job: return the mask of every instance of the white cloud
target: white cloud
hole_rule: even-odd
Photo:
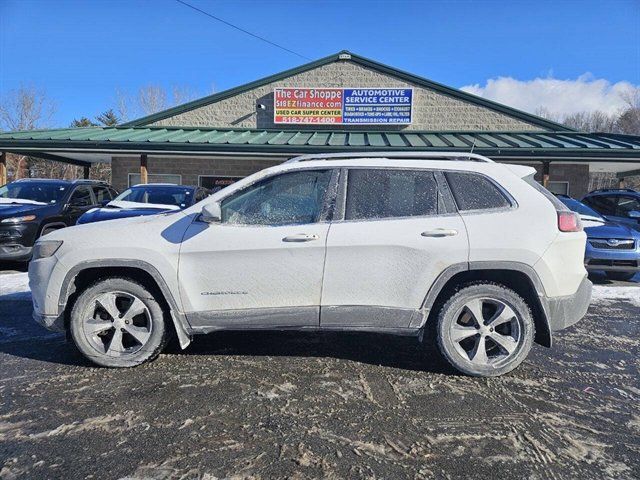
[[[596,79],[590,74],[584,74],[574,80],[563,80],[552,78],[538,78],[531,80],[518,80],[511,77],[500,77],[496,79],[489,79],[484,86],[478,84],[463,86],[461,90],[519,109],[532,113],[542,108],[561,117],[578,112],[599,110],[609,114],[616,114],[625,107],[624,94],[640,87],[625,81],[621,81],[613,84],[606,79]]]

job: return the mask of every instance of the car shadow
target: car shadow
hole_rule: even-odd
[[[330,358],[348,360],[356,362],[414,371],[424,371],[452,375],[458,374],[442,358],[433,342],[426,341],[421,344],[417,337],[363,332],[329,332],[271,331],[223,331],[195,337],[193,342],[186,350],[172,349],[172,353],[190,356],[205,355],[228,356]]]

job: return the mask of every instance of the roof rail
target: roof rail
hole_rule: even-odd
[[[287,163],[293,163],[316,160],[340,160],[360,158],[381,158],[392,159],[415,160],[437,160],[466,161],[490,163],[494,163],[492,159],[476,154],[470,153],[448,152],[399,152],[389,151],[387,152],[351,152],[317,154],[308,154],[295,157],[287,161]]]
[[[93,179],[75,179],[71,182],[73,183],[77,183],[86,182],[90,183],[107,184],[107,182],[103,180]]]
[[[617,191],[626,192],[637,193],[637,191],[633,189],[627,188],[603,188],[599,189],[596,189],[589,192],[590,193],[594,193],[612,191]]]

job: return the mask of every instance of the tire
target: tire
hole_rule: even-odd
[[[95,364],[106,367],[133,367],[154,360],[161,352],[169,339],[169,331],[164,319],[164,313],[159,303],[151,292],[144,286],[128,278],[110,277],[98,281],[80,293],[71,311],[70,326],[71,337],[79,351],[88,359]]]
[[[605,271],[605,273],[606,277],[612,280],[623,281],[628,281],[632,279],[636,274],[638,272],[627,272],[609,271]]]
[[[525,300],[513,291],[499,284],[488,282],[479,282],[463,286],[444,304],[439,313],[436,328],[436,339],[440,351],[449,364],[459,371],[470,376],[487,377],[500,376],[513,370],[526,358],[532,346],[535,330],[531,311]],[[481,316],[482,326],[475,320]]]

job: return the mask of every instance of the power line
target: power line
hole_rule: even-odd
[[[271,41],[265,38],[250,32],[246,30],[220,18],[212,14],[198,8],[182,0],[175,0],[179,3],[211,18],[228,26],[253,37],[278,48],[287,52],[295,55],[307,60],[311,60],[311,59],[303,55]]]

